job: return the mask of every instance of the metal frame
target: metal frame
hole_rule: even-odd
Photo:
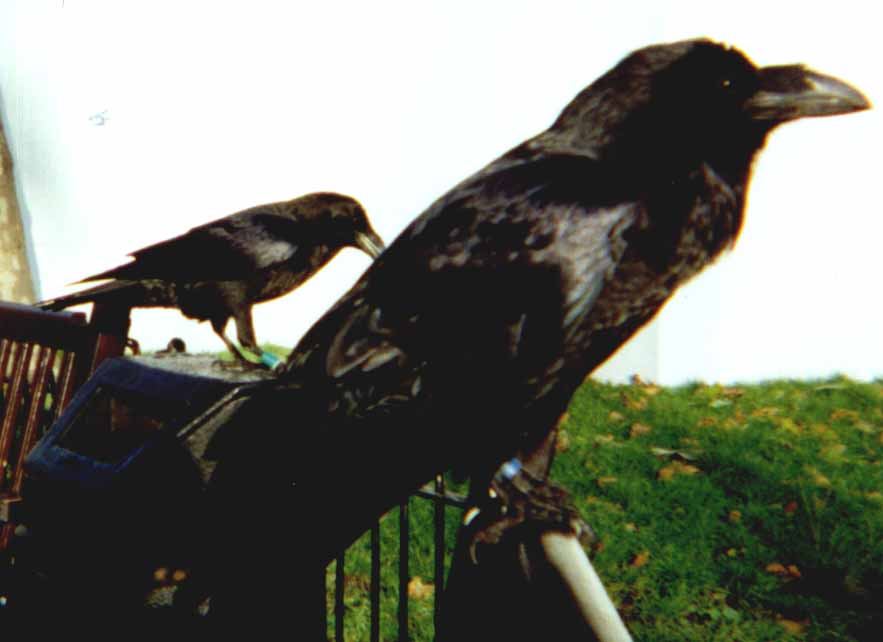
[[[432,502],[434,509],[434,583],[436,590],[434,597],[434,629],[437,637],[439,632],[444,581],[445,581],[446,537],[445,515],[446,507],[454,507],[462,510],[467,507],[466,497],[447,491],[443,476],[439,475],[434,481],[412,495]],[[399,536],[398,565],[398,602],[397,606],[398,640],[404,642],[409,640],[408,610],[409,556],[410,526],[408,500],[398,506]],[[370,642],[380,642],[380,529],[378,520],[370,529],[371,570],[370,587]],[[344,642],[345,607],[344,602],[344,570],[346,551],[342,551],[337,557],[334,582],[334,642]]]
[[[24,475],[23,462],[33,445],[59,415],[92,371],[106,358],[123,353],[129,325],[129,311],[96,306],[89,322],[81,312],[51,312],[30,306],[0,301],[0,553],[8,546],[13,530],[11,516],[18,502]]]

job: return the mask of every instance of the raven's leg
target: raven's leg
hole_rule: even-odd
[[[236,306],[234,314],[234,320],[236,324],[238,341],[242,347],[259,357],[261,363],[272,370],[281,370],[284,366],[284,360],[273,354],[265,351],[260,348],[257,342],[253,326],[251,307],[250,305]]]
[[[234,357],[239,362],[250,367],[257,365],[248,360],[227,336],[225,330],[229,317],[217,317],[210,320],[212,327],[217,336],[223,341],[227,349]]]

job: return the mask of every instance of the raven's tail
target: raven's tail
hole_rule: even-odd
[[[157,280],[141,280],[137,281],[115,280],[67,295],[38,302],[33,305],[43,309],[57,311],[76,305],[84,303],[106,303],[121,306],[132,307],[175,307],[177,303],[177,296],[174,284]]]

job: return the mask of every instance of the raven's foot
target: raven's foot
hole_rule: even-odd
[[[478,549],[484,546],[498,544],[511,530],[529,531],[537,534],[550,531],[558,531],[576,536],[585,547],[597,539],[592,529],[579,515],[565,490],[547,481],[533,476],[523,469],[519,461],[514,459],[500,467],[489,485],[487,499],[466,510],[463,522],[470,538],[469,551],[472,562],[478,564]]]
[[[250,361],[243,359],[242,360],[236,359],[232,361],[218,359],[213,362],[213,366],[224,370],[244,372],[259,370],[264,371],[268,368],[263,364]]]
[[[269,352],[263,351],[255,354],[260,358],[259,362],[251,361],[241,355],[234,355],[234,361],[228,361],[218,360],[214,362],[217,367],[228,370],[249,371],[260,370],[264,371],[269,370],[276,374],[280,374],[285,368],[285,361]]]

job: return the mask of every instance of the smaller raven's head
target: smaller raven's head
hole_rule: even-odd
[[[315,222],[322,227],[322,236],[335,247],[354,247],[363,251],[375,260],[385,248],[384,242],[374,230],[362,205],[352,197],[334,193],[318,193],[313,195],[318,212]]]

